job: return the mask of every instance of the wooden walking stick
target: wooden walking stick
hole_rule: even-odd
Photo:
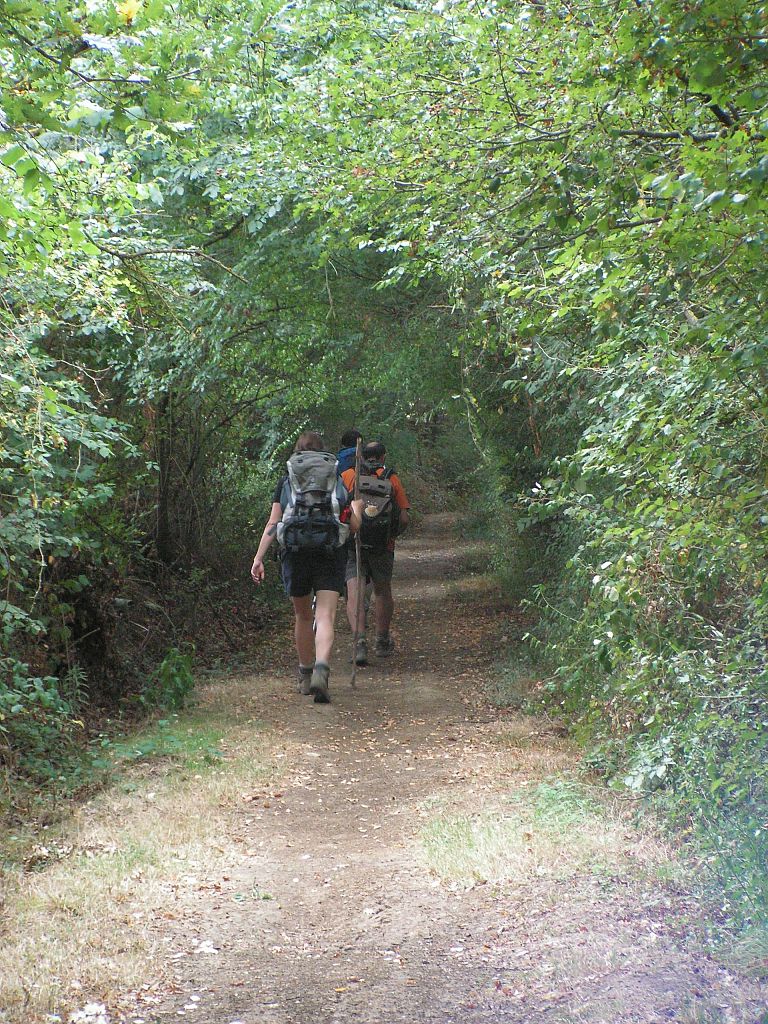
[[[359,626],[361,603],[364,598],[364,586],[361,586],[361,528],[354,534],[356,569],[357,591],[355,613],[355,621],[353,637],[352,664],[351,687],[356,690],[356,673],[357,669],[356,656],[357,644],[359,637]],[[361,440],[359,437],[356,442],[355,465],[355,477],[353,493],[353,499],[359,499],[360,489],[361,455],[362,449]]]

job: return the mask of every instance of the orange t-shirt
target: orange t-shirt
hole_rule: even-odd
[[[392,485],[394,499],[396,504],[400,510],[406,510],[410,508],[410,504],[403,487],[396,473],[393,473],[389,478]],[[355,469],[348,469],[341,474],[341,478],[351,496],[354,494],[355,474]],[[376,475],[380,477],[383,471],[380,466],[376,471]]]
[[[405,491],[396,473],[394,473],[388,478],[392,485],[393,498],[399,510],[406,510],[410,508],[410,504]],[[354,494],[355,474],[354,468],[345,471],[341,474],[341,478],[351,496]],[[388,550],[394,550],[395,542],[393,538],[388,544]],[[376,471],[377,477],[382,475],[383,469],[380,466]]]

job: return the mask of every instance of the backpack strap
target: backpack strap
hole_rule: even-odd
[[[287,476],[281,494],[281,506],[283,510],[284,518],[289,507],[294,507],[303,494],[321,494],[327,497],[333,516],[341,527],[341,515],[346,489],[336,474],[336,457],[328,453],[316,453],[326,462],[328,470],[326,486],[322,491],[313,489],[303,490],[293,460],[294,456],[304,453],[295,453],[287,462]]]
[[[294,466],[291,459],[286,462],[289,485],[290,483],[291,494],[294,499],[301,493]]]
[[[395,469],[388,467],[383,464],[362,461],[361,466],[361,475],[372,475],[376,476],[380,479],[387,480],[395,474]]]

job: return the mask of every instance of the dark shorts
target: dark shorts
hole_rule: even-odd
[[[361,576],[370,578],[374,583],[391,581],[393,573],[394,559],[394,552],[385,550],[381,551],[371,549],[361,548]],[[355,549],[353,544],[349,544],[346,565],[346,580],[354,579],[357,575]]]
[[[329,553],[317,553],[287,552],[283,555],[281,565],[281,576],[286,594],[290,597],[303,597],[319,591],[335,591],[340,594],[344,593],[345,583],[345,568],[346,552],[343,547]]]

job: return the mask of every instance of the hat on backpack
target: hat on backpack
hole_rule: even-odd
[[[384,445],[381,441],[372,441],[365,444],[362,451],[363,458],[367,460],[382,460],[386,453],[386,449]]]

